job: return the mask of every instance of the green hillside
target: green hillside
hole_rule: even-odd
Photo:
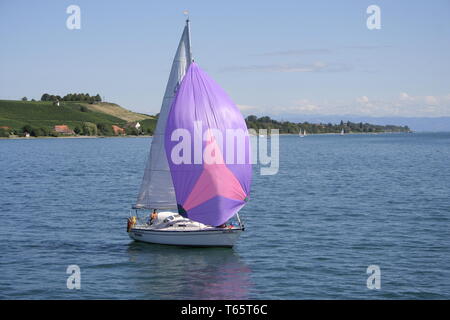
[[[143,132],[149,132],[153,133],[156,127],[157,118],[154,118],[150,119],[146,119],[138,122],[141,124]]]
[[[154,117],[147,115],[133,112],[122,107],[116,104],[108,102],[99,102],[94,104],[86,103],[80,103],[85,106],[89,109],[93,111],[111,115],[115,117],[119,118],[128,122],[139,121],[147,119],[154,119]]]
[[[126,121],[108,114],[92,111],[82,106],[81,104],[72,102],[62,102],[60,106],[53,105],[53,102],[44,102],[38,101],[34,102],[28,101],[22,101],[0,100],[0,126],[6,126],[17,127],[17,125],[32,124],[40,126],[63,124],[70,122],[76,123],[83,122],[122,124],[126,123]]]
[[[93,111],[80,103],[74,102],[66,102],[62,101],[59,106],[55,105],[51,102],[44,101],[22,101],[0,100],[0,127],[10,127],[16,134],[20,134],[23,130],[24,126],[30,126],[31,128],[42,129],[43,133],[48,133],[52,131],[55,125],[67,125],[73,130],[78,127],[80,129],[87,125],[94,126],[107,127],[106,131],[110,131],[112,124],[123,127],[127,121],[109,114]]]

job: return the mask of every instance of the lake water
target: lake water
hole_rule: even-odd
[[[261,176],[255,166],[251,198],[241,215],[247,227],[234,249],[181,248],[132,242],[126,234],[126,219],[137,194],[151,138],[62,139],[0,140],[0,203],[1,209],[0,240],[0,298],[7,299],[117,299],[355,299],[389,298],[436,299],[450,299],[450,133],[423,134],[335,135],[280,137],[280,169],[277,175]],[[66,268],[74,263],[81,268],[81,290],[68,290]],[[378,265],[381,270],[381,290],[369,290],[366,285],[368,265]]]

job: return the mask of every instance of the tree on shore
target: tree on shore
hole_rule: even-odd
[[[20,133],[23,136],[27,133],[34,137],[45,136],[56,136],[56,133],[46,127],[34,127],[30,125],[26,125],[21,128]]]
[[[98,123],[97,126],[98,133],[102,135],[109,136],[113,135],[114,133],[112,129],[111,125],[104,123]]]
[[[50,101],[54,102],[56,101],[60,101],[63,99],[58,95],[50,95],[46,93],[44,93],[41,98],[41,101]]]
[[[0,137],[9,137],[9,135],[10,135],[8,130],[4,128],[0,128]]]
[[[88,122],[84,122],[81,129],[81,134],[87,136],[96,136],[97,134],[97,126],[93,123]]]

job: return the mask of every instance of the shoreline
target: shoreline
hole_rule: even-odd
[[[51,136],[27,137],[20,137],[16,136],[10,137],[0,137],[0,140],[25,140],[46,139],[87,139],[108,138],[145,138],[152,137],[154,136],[147,135],[133,136],[129,135],[127,136],[61,136],[55,137]]]
[[[46,139],[89,139],[112,138],[147,138],[154,137],[151,135],[141,135],[137,136],[127,135],[123,135],[121,136],[61,136],[55,137],[51,136],[27,137],[11,136],[13,137],[0,137],[0,140],[25,140]],[[364,135],[385,134],[395,134],[412,133],[416,133],[413,131],[409,132],[354,132],[343,134],[346,135]],[[304,137],[320,135],[340,135],[340,133],[311,133],[301,137]],[[299,133],[280,133],[279,136],[299,136]]]

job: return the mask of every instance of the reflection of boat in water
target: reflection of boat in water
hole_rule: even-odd
[[[151,299],[249,299],[250,279],[250,270],[240,259],[234,251],[221,248],[211,248],[204,250],[186,247],[171,247],[160,245],[149,246],[139,242],[130,242],[128,252],[131,261],[137,267],[132,270],[137,270],[135,274],[128,272],[127,276],[129,281],[135,280],[132,289],[136,294],[141,294],[138,298]]]

